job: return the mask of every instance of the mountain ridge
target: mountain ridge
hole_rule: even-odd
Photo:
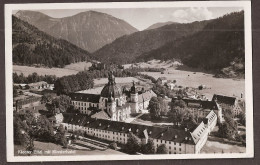
[[[24,11],[19,11],[14,15],[19,18],[33,25],[42,31],[48,34],[57,38],[61,38],[66,40],[90,52],[92,52],[113,41],[117,38],[138,31],[138,30],[125,21],[112,16],[111,15],[91,10],[79,13],[75,15],[61,18],[53,18],[47,15],[37,11],[32,11],[26,10]]]
[[[30,65],[42,65],[50,67],[63,67],[63,66],[71,63],[89,60],[94,58],[90,53],[76,46],[65,40],[61,39],[57,39],[41,31],[37,28],[22,20],[12,15],[12,36],[13,58],[13,64]]]
[[[176,22],[169,21],[165,22],[159,22],[151,25],[147,28],[143,30],[149,30],[159,28],[163,26],[175,23],[178,23]]]
[[[123,36],[117,39],[111,43],[104,46],[98,50],[92,54],[101,60],[101,61],[105,62],[109,61],[121,64],[132,63],[135,59],[135,58],[145,53],[158,48],[169,42],[178,39],[176,38],[181,38],[187,35],[190,35],[198,31],[204,27],[209,21],[203,21],[199,22],[195,22],[187,24],[177,23],[163,26],[159,28],[155,29],[141,31],[133,33],[129,35]]]
[[[208,70],[213,70],[220,77],[244,77],[245,58],[244,37],[244,12],[233,12],[235,13],[228,14],[216,19],[205,26],[203,30],[190,36],[179,39],[177,44],[172,42],[170,42],[157,49],[152,50],[138,57],[137,61],[140,61],[152,59],[158,59],[163,60],[176,59],[180,60],[185,64],[191,67],[196,68],[200,68]]]

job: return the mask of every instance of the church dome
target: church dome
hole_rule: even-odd
[[[101,92],[101,97],[110,98],[110,97],[117,98],[121,96],[122,96],[122,92],[121,87],[116,85],[115,80],[115,78],[112,73],[110,73],[108,78],[108,82],[104,87]]]

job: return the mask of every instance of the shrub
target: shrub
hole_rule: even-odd
[[[109,147],[112,149],[117,150],[117,143],[115,142],[113,142],[109,144]]]

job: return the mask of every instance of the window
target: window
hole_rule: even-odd
[[[179,146],[181,146],[181,143],[179,143]]]
[[[179,151],[181,151],[181,148],[179,148]]]

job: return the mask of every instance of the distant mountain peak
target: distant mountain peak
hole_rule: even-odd
[[[122,36],[130,34],[139,31],[125,21],[114,17],[108,14],[90,10],[88,11],[82,12],[72,16],[61,18],[53,18],[46,15],[42,13],[35,11],[19,11],[14,15],[19,18],[35,26],[40,30],[48,34],[57,38],[61,38],[66,40],[90,52],[93,52],[107,44]]]

